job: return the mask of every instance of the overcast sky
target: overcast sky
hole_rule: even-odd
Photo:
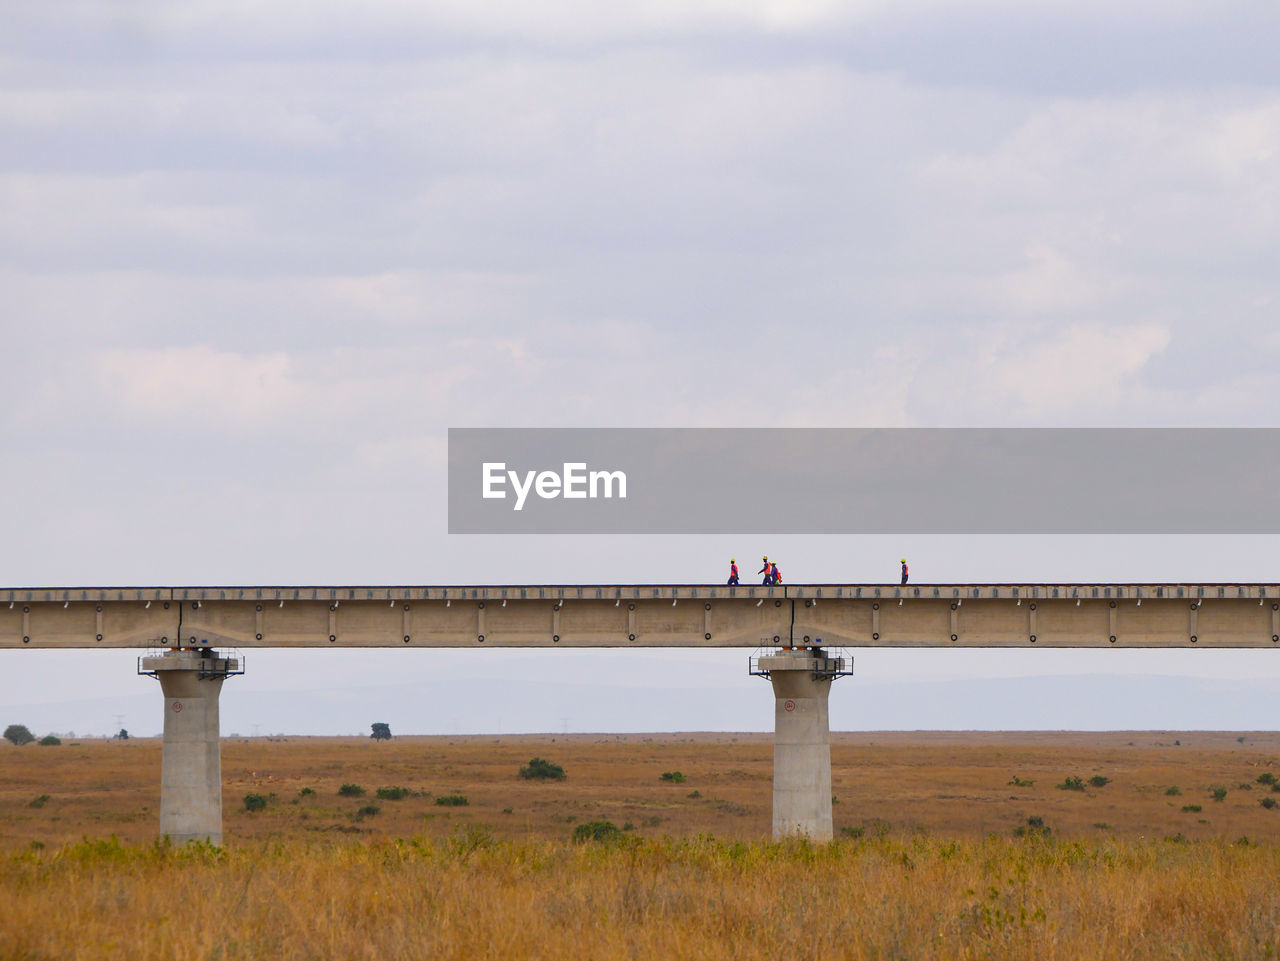
[[[5,538],[0,585],[719,581],[728,556],[778,555],[791,582],[889,580],[906,552],[918,580],[1280,580],[1277,538],[1055,538],[449,537],[444,518],[447,426],[1277,426],[1280,350],[1280,12],[1272,2],[1004,2],[643,2],[89,3],[0,1],[0,317],[4,338],[0,433]],[[1019,673],[1205,676],[1205,662],[1167,657],[1042,659],[865,652],[866,678],[840,682],[850,700],[874,678],[942,677],[956,710],[939,724],[979,725],[977,679]],[[31,704],[150,693],[123,654],[105,671],[86,654],[3,654],[0,702],[12,713]],[[571,729],[767,728],[772,714],[763,688],[739,708],[656,705],[638,688],[628,713],[580,708]],[[326,686],[326,678],[295,678],[296,655],[258,654],[256,677],[230,682],[224,702],[224,731],[268,717],[262,699]],[[397,711],[398,727],[426,732],[473,727],[370,680],[352,717]],[[411,671],[456,677],[475,704],[486,702],[484,654],[418,655]],[[1031,727],[1134,726],[1103,704],[1079,710],[1063,705],[992,723]],[[1209,674],[1251,686],[1240,709],[1280,686],[1274,657],[1234,655]],[[584,686],[613,683],[619,659],[581,653],[554,672]],[[710,662],[644,661],[746,685],[738,652]],[[534,690],[527,705],[504,694],[504,728],[546,730]],[[404,652],[354,655],[342,671],[406,674]],[[1247,726],[1256,715],[1207,718],[1190,707],[1158,726]],[[333,719],[304,711],[271,727],[329,733]],[[80,728],[111,729],[104,706],[81,716]],[[133,726],[159,729],[159,704]]]

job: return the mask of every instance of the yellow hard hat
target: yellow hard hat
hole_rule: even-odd
[[[731,558],[731,563],[736,563],[736,558]]]
[[[767,555],[762,556],[762,560],[768,560]]]
[[[905,558],[901,558],[901,563],[906,563],[906,558],[904,557]]]

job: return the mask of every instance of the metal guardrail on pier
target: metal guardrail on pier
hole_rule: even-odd
[[[783,661],[797,662],[807,660],[816,678],[829,679],[853,675],[853,657],[845,647],[781,647],[769,645],[759,648],[749,657],[749,674],[769,678],[773,670],[778,670]]]

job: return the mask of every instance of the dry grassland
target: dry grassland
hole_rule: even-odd
[[[515,737],[239,740],[224,744],[226,846],[176,850],[157,843],[159,744],[154,741],[0,748],[0,959],[109,958],[795,958],[1234,958],[1275,956],[1280,918],[1280,812],[1260,803],[1276,794],[1258,776],[1280,771],[1280,736],[1144,733],[1095,735],[837,734],[833,749],[838,841],[830,845],[769,844],[771,741],[760,735]],[[611,844],[570,842],[574,827],[603,818],[631,828]],[[536,754],[566,767],[564,782],[524,782],[516,769]],[[1057,788],[1067,776],[1110,778],[1105,785],[1075,792]],[[412,792],[400,800],[377,799],[376,788],[397,786]],[[1013,833],[1031,817],[1041,818],[1051,832]],[[249,792],[271,798],[263,812],[243,809]],[[435,798],[465,795],[466,806],[442,807]],[[365,787],[362,798],[339,795],[345,782]],[[679,770],[685,783],[662,782],[661,772]]]

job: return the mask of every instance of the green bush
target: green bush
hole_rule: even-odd
[[[246,810],[251,812],[264,810],[267,806],[268,802],[268,798],[262,794],[251,793],[244,796],[243,803]]]
[[[40,739],[38,743],[42,746],[59,746],[62,744],[61,740],[57,736],[50,734]]]
[[[50,799],[50,795],[46,794],[42,794],[29,802],[28,806],[31,808],[42,808]]]
[[[686,796],[691,799],[698,799],[702,797],[700,791],[695,789]]]
[[[1211,796],[1214,801],[1217,802],[1224,800],[1228,793],[1227,788],[1219,786],[1211,789]]]
[[[1048,837],[1051,833],[1051,829],[1040,816],[1032,816],[1027,818],[1026,823],[1015,828],[1013,833],[1019,837]]]
[[[1007,781],[1008,786],[1025,787],[1029,787],[1034,785],[1034,780],[1023,779],[1016,775],[1008,782]]]
[[[1057,785],[1058,789],[1076,791],[1085,791],[1085,785],[1083,779],[1077,776],[1067,776],[1062,784]]]
[[[551,780],[563,780],[567,776],[563,767],[538,757],[533,757],[528,765],[520,768],[519,773],[520,777],[526,779]]]
[[[1269,810],[1274,808],[1277,806],[1277,802],[1275,798],[1268,796],[1261,799],[1260,805]]]
[[[1180,796],[1182,793],[1179,787],[1175,786],[1171,786],[1164,792],[1166,796]]]
[[[577,825],[572,832],[573,842],[584,843],[589,841],[605,843],[614,841],[622,837],[622,831],[610,820],[597,820]]]
[[[303,787],[299,792],[299,797],[305,797],[312,796],[316,795],[316,791],[312,788],[308,787]]]
[[[363,796],[366,792],[364,788],[356,784],[350,783],[345,783],[339,788],[338,795],[349,797],[356,797]]]
[[[411,794],[410,790],[406,788],[398,786],[392,786],[388,787],[379,787],[376,791],[376,796],[381,799],[390,800],[399,800],[403,799]]]
[[[443,806],[465,806],[469,805],[469,801],[466,796],[458,794],[446,795],[436,797],[435,804]]]
[[[12,743],[19,746],[35,741],[35,737],[25,725],[17,724],[10,724],[5,730],[3,736]]]
[[[1181,810],[1186,813],[1197,813],[1202,811],[1202,806],[1198,804],[1188,804],[1183,806]]]
[[[1276,775],[1272,772],[1265,772],[1258,776],[1256,780],[1257,783],[1267,785],[1273,785],[1277,783]]]
[[[684,783],[686,778],[681,771],[667,771],[660,774],[660,780],[671,783]]]
[[[1089,780],[1089,784],[1094,787],[1099,788],[1111,782],[1109,778],[1101,775],[1094,775]]]

